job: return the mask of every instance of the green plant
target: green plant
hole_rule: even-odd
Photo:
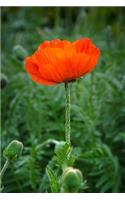
[[[72,164],[73,168],[79,168],[83,175],[83,187],[79,188],[79,192],[125,192],[125,153],[124,149],[125,143],[125,78],[124,51],[125,42],[124,38],[125,32],[124,23],[125,19],[124,12],[124,8],[107,7],[101,8],[74,7],[50,8],[23,8],[16,8],[4,7],[2,10],[2,50],[1,54],[2,68],[2,73],[6,76],[5,81],[6,86],[1,89],[1,108],[2,112],[1,119],[2,128],[1,126],[2,141],[1,146],[3,151],[9,142],[16,138],[24,143],[23,155],[17,161],[10,165],[4,176],[2,183],[4,186],[2,192],[52,192],[50,186],[49,180],[45,169],[47,165],[53,172],[59,181],[63,172],[61,165],[59,164],[64,156],[61,153],[61,160],[59,157],[59,149],[65,144],[64,131],[64,114],[65,105],[64,86],[60,85],[53,88],[44,88],[43,86],[35,85],[26,74],[24,70],[24,63],[23,59],[18,59],[15,50],[17,46],[21,46],[30,55],[37,47],[39,43],[45,40],[50,40],[54,38],[58,38],[74,40],[80,37],[90,37],[101,48],[101,58],[96,70],[79,81],[73,83],[71,89],[71,122],[72,126],[71,131],[71,142],[73,149],[71,147],[71,160],[63,159],[69,168],[68,162]],[[4,166],[4,159],[2,156],[1,161]],[[85,179],[88,183],[84,183]]]

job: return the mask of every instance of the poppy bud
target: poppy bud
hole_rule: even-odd
[[[21,155],[23,148],[23,144],[20,142],[16,140],[14,140],[10,143],[9,144],[5,149],[3,153],[3,154],[5,158],[10,160],[15,159],[16,159]]]
[[[23,61],[26,56],[28,55],[27,51],[21,46],[20,45],[16,45],[13,50],[15,56],[18,60]]]
[[[67,167],[64,171],[62,175],[62,186],[64,191],[67,192],[78,192],[78,191],[80,188],[82,184],[83,178],[81,171],[78,169],[76,169],[72,167]]]

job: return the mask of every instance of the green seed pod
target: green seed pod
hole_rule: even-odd
[[[72,167],[67,167],[64,171],[62,175],[62,181],[61,179],[62,185],[64,192],[78,192],[78,190],[79,190],[81,186],[83,181],[83,177],[81,171],[78,169],[76,169]]]
[[[16,140],[14,140],[10,143],[9,144],[4,150],[3,154],[6,159],[12,160],[16,159],[21,155],[23,148],[23,144],[20,142]]]
[[[15,56],[18,60],[23,61],[24,59],[28,54],[27,52],[22,46],[18,45],[14,47],[13,51]]]
[[[55,146],[55,153],[61,151],[66,143],[63,141],[58,142]]]

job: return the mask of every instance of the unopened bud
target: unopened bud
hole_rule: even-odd
[[[16,140],[14,140],[10,143],[9,144],[5,149],[3,153],[3,154],[5,158],[11,160],[16,159],[21,155],[23,148],[23,144],[20,142]]]
[[[27,52],[22,46],[18,45],[14,47],[13,51],[15,56],[18,60],[23,61],[24,59],[28,54]]]
[[[62,185],[65,192],[77,192],[80,188],[82,184],[83,180],[83,177],[81,171],[78,169],[76,169],[72,167],[67,167],[64,171],[62,175]]]

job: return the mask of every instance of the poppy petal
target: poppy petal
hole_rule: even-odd
[[[94,44],[93,44],[89,38],[84,38],[86,39],[82,38],[80,39],[75,41],[73,44],[75,47],[77,52],[83,52],[87,54],[93,54],[93,52],[97,49]]]
[[[30,75],[32,79],[33,80],[38,83],[41,83],[47,85],[51,85],[58,84],[56,82],[52,81],[44,80],[46,79],[42,78],[39,72],[39,67],[34,63],[33,62],[31,58],[27,57],[26,61],[25,62],[26,69],[27,71]]]

